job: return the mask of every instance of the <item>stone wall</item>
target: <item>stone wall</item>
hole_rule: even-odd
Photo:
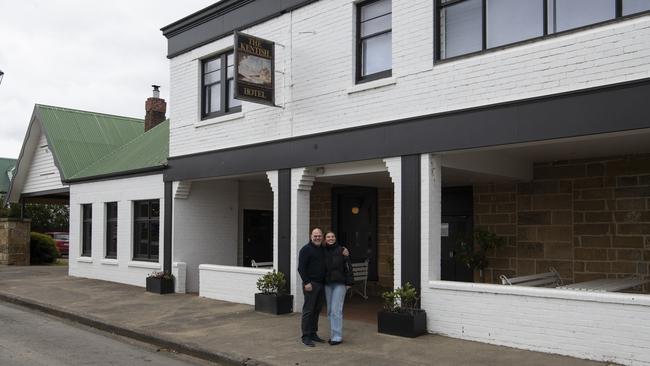
[[[650,155],[631,156],[534,164],[534,182],[516,184],[489,184],[474,187],[475,219],[476,225],[508,238],[508,246],[495,253],[490,253],[490,267],[486,272],[485,282],[497,282],[499,274],[520,275],[545,272],[549,266],[556,267],[565,283],[579,282],[606,277],[648,276],[650,261]],[[650,292],[650,286],[645,285],[644,292]]]
[[[0,265],[30,265],[30,220],[24,221],[13,219],[0,218]]]

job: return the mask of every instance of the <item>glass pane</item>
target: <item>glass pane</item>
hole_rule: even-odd
[[[230,79],[234,78],[234,66],[228,66],[227,71],[227,78]]]
[[[116,219],[117,217],[117,203],[107,203],[107,219]]]
[[[650,10],[650,0],[623,0],[623,15],[628,15],[644,11]]]
[[[148,203],[149,202],[146,201],[142,202],[137,202],[135,203],[136,207],[136,211],[135,216],[138,218],[148,218]]]
[[[228,85],[228,104],[229,108],[233,108],[241,105],[241,101],[239,100],[234,98],[234,80],[230,78]]]
[[[392,15],[388,14],[383,16],[361,23],[361,36],[364,37],[370,35],[387,30],[391,29],[391,21]]]
[[[215,71],[220,70],[221,66],[221,61],[220,57],[210,61],[205,62],[204,65],[204,73],[207,73]]]
[[[441,58],[447,58],[478,51],[482,49],[482,0],[470,0],[444,8],[441,12]]]
[[[142,257],[146,257],[148,254],[148,250],[149,236],[148,227],[149,227],[148,223],[136,223],[135,228],[136,251],[136,255]]]
[[[213,85],[206,88],[206,96],[207,100],[205,104],[206,108],[205,114],[208,114],[213,112],[217,112],[221,110],[221,94],[220,96],[221,88],[220,83],[218,83]]]
[[[544,35],[543,34],[543,2],[539,0],[488,0],[487,5],[487,47],[489,48],[504,45]]]
[[[154,218],[154,217],[156,218],[160,216],[160,206],[159,201],[152,201],[151,204],[151,217]]]
[[[207,85],[215,83],[220,81],[221,76],[221,72],[219,71],[215,72],[213,72],[205,74],[204,77],[204,85]]]
[[[85,204],[83,205],[82,206],[83,212],[83,216],[84,220],[88,219],[92,219],[92,205],[90,204]]]
[[[615,0],[549,0],[549,33],[558,32],[596,23],[615,18]]]
[[[391,47],[392,33],[390,32],[364,40],[362,44],[362,76],[370,75],[379,72],[391,69],[392,67],[392,60]]]
[[[361,20],[362,22],[391,12],[391,0],[380,0],[367,5],[361,5]]]
[[[234,66],[234,53],[229,53],[227,56],[227,66],[229,67]]]
[[[155,242],[157,244],[159,240],[159,229],[160,231],[159,223],[157,222],[152,222],[150,226],[151,230],[151,240],[152,244]]]

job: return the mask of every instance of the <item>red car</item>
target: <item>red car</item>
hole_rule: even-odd
[[[45,234],[53,238],[55,241],[56,246],[61,256],[68,256],[69,250],[69,232],[46,232]]]

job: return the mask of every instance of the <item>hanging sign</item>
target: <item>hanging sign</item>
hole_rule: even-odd
[[[235,86],[235,98],[241,100],[275,106],[274,91],[275,80],[274,69],[274,42],[269,41],[238,32],[235,32],[235,68],[234,72]]]

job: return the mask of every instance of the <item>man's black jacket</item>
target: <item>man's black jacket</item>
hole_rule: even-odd
[[[298,271],[302,279],[304,285],[313,282],[324,283],[326,273],[325,256],[324,249],[320,246],[317,246],[311,242],[309,242],[300,250],[299,255]]]

